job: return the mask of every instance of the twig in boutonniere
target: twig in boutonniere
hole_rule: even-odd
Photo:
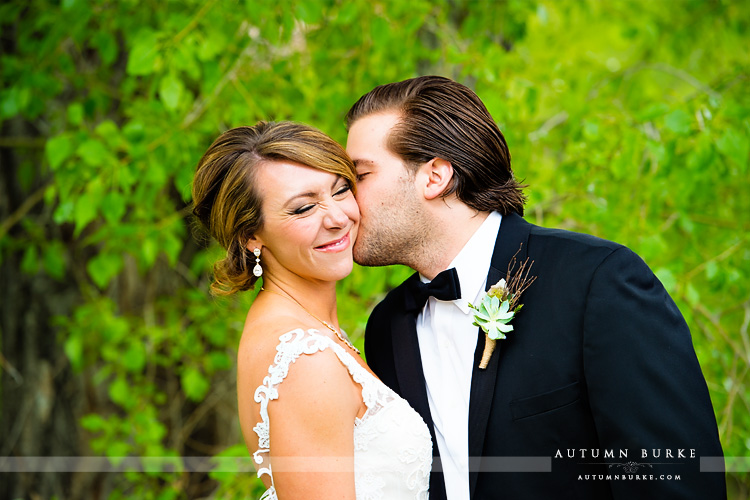
[[[523,261],[517,269],[518,262],[516,257],[522,248],[523,244],[510,260],[506,276],[508,279],[503,278],[489,289],[483,296],[478,306],[468,305],[476,311],[473,324],[481,328],[485,333],[485,344],[479,368],[486,369],[498,339],[506,339],[505,333],[513,331],[513,326],[509,324],[516,314],[524,306],[520,302],[521,294],[535,281],[536,277],[529,274],[534,261],[529,262],[529,258]]]

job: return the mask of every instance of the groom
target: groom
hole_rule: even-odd
[[[666,291],[643,261],[626,247],[587,235],[534,226],[523,219],[525,197],[511,170],[510,153],[502,134],[476,93],[447,78],[428,76],[380,86],[365,95],[349,110],[347,150],[358,169],[357,199],[363,216],[354,250],[355,261],[368,266],[403,264],[419,271],[387,295],[372,313],[364,336],[367,361],[380,379],[405,398],[421,415],[431,430],[435,457],[429,498],[588,499],[726,499],[724,475],[701,471],[701,462],[723,464],[715,417],[687,325]],[[486,340],[484,332],[473,325],[475,312],[468,304],[478,305],[487,289],[503,278],[510,281],[527,259],[533,281],[520,297],[523,308],[510,323],[514,330],[498,341],[485,369],[478,368]]]

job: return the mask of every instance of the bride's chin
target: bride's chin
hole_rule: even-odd
[[[347,277],[352,272],[353,268],[353,261],[351,257],[351,253],[349,251],[349,257],[347,262],[342,262],[340,265],[334,266],[330,269],[330,273],[325,273],[330,275],[332,281],[339,281]]]

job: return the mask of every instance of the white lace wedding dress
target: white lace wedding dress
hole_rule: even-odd
[[[332,349],[351,376],[362,388],[362,398],[367,408],[362,418],[355,418],[354,429],[354,466],[356,498],[360,500],[388,500],[427,499],[432,456],[432,446],[428,428],[417,412],[404,400],[365,369],[342,347],[331,339],[313,330],[296,329],[280,336],[276,356],[262,384],[255,392],[255,401],[260,404],[261,421],[254,427],[259,442],[258,450],[253,454],[259,476],[268,475],[272,483],[260,500],[277,500],[269,454],[270,449],[268,405],[271,400],[278,399],[278,386],[286,377],[292,364],[302,355],[313,355],[326,349]]]

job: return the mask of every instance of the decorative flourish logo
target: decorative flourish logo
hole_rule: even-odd
[[[608,468],[617,467],[621,467],[625,473],[635,473],[642,467],[653,468],[653,465],[649,463],[639,463],[632,461],[624,463],[614,463],[608,464]]]

